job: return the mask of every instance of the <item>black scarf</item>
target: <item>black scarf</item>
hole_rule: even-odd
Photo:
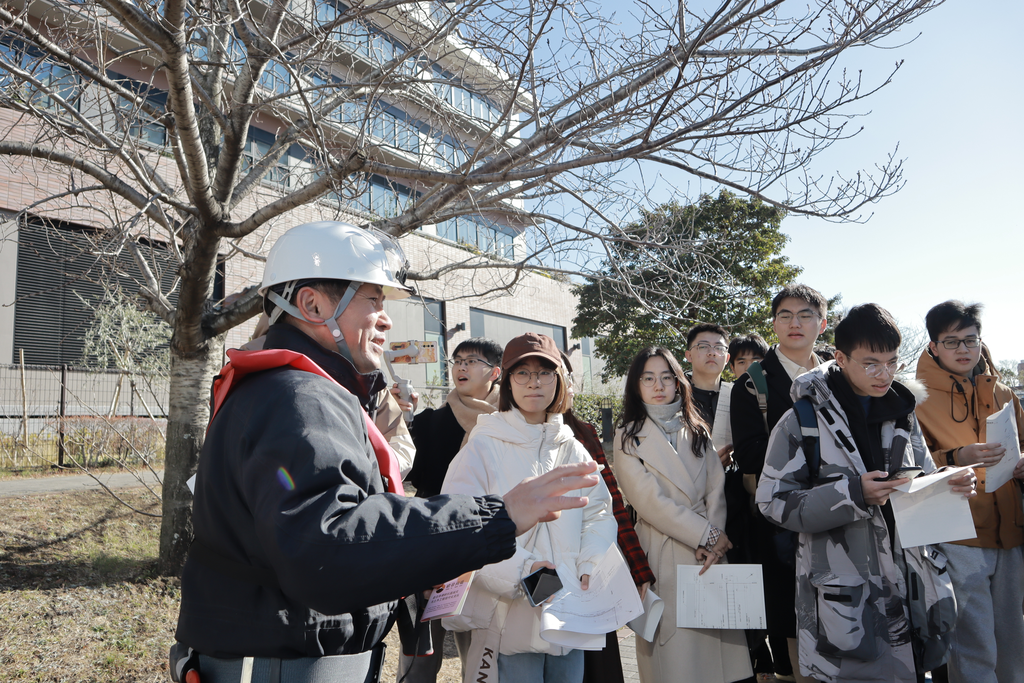
[[[910,417],[916,405],[916,401],[911,392],[902,385],[894,382],[887,394],[881,397],[871,397],[867,415],[864,410],[861,401],[837,365],[833,365],[829,370],[828,384],[840,406],[847,415],[849,428],[867,471],[886,471],[900,467],[900,462],[886,463],[881,441],[881,427],[883,422],[894,421],[899,428],[910,430]],[[895,520],[891,505],[888,501],[880,507],[889,532],[890,541],[894,550],[895,536]]]
[[[874,422],[870,424],[861,402],[838,366],[832,366],[828,376],[828,384],[840,406],[847,415],[849,428],[867,471],[886,470],[881,443],[881,422]],[[869,412],[873,412],[875,400],[871,399]]]

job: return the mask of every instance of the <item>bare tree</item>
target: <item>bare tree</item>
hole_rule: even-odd
[[[1005,360],[997,362],[997,369],[1001,382],[1012,388],[1015,388],[1021,385],[1018,362],[1014,360]]]
[[[841,68],[843,53],[877,44],[940,2],[924,0],[734,0],[655,7],[641,0],[627,5],[620,24],[590,0],[471,0],[454,4],[387,0],[334,4],[333,0],[173,0],[139,3],[123,0],[87,0],[77,3],[8,5],[0,10],[0,125],[5,126],[0,157],[27,187],[24,213],[96,226],[136,256],[148,306],[173,327],[161,556],[165,572],[181,566],[190,536],[190,501],[183,482],[194,472],[208,417],[207,394],[225,332],[252,316],[260,305],[254,289],[226,305],[210,301],[218,259],[259,258],[276,232],[301,220],[337,213],[398,235],[461,216],[482,215],[527,228],[527,248],[511,258],[476,254],[423,268],[413,279],[440,278],[458,268],[476,274],[482,291],[506,291],[530,269],[617,279],[587,268],[610,253],[608,243],[637,238],[619,231],[618,220],[643,200],[643,191],[616,174],[627,164],[671,169],[713,187],[723,186],[799,214],[855,219],[864,206],[901,187],[901,163],[893,158],[845,178],[816,175],[812,162],[819,153],[850,135],[851,106],[888,81],[864,84],[859,73]],[[163,243],[177,265],[175,304],[140,246]],[[363,213],[349,205],[365,194],[368,178],[384,178],[409,190]],[[418,127],[386,121],[387,105],[417,112]],[[665,248],[666,236],[651,235],[635,246]],[[694,251],[700,247],[683,242],[673,248]]]
[[[901,345],[898,351],[899,362],[902,367],[901,378],[912,379],[916,376],[916,367],[921,355],[930,342],[927,330],[920,325],[908,324],[897,321],[902,337]]]

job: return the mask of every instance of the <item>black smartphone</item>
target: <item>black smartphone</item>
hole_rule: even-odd
[[[555,570],[547,567],[538,570],[523,578],[521,583],[532,606],[537,607],[561,589],[563,585]]]
[[[916,466],[911,466],[909,467],[903,467],[898,469],[893,473],[882,479],[877,480],[879,481],[890,481],[904,478],[913,479],[923,473],[923,468]]]

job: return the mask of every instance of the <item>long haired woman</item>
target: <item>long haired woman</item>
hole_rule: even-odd
[[[752,677],[744,630],[676,628],[676,565],[703,565],[701,572],[722,561],[731,544],[725,534],[726,508],[724,493],[724,469],[711,443],[710,433],[692,400],[692,391],[676,358],[664,347],[650,347],[638,353],[627,375],[622,412],[615,438],[615,472],[624,495],[637,513],[636,531],[656,578],[659,596],[665,601],[665,609],[653,643],[637,638],[637,658],[641,683],[728,683]]]

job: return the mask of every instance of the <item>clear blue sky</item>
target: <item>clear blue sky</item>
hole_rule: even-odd
[[[846,112],[865,115],[852,124],[865,128],[855,139],[838,143],[815,163],[813,170],[827,177],[840,173],[846,177],[885,161],[889,152],[904,160],[905,189],[865,209],[866,223],[841,224],[793,216],[784,220],[782,230],[792,238],[784,253],[804,270],[801,280],[829,297],[842,293],[844,307],[873,301],[887,308],[905,325],[924,328],[924,315],[931,306],[951,298],[985,303],[982,335],[997,360],[1024,360],[1024,315],[1021,284],[1024,261],[1024,213],[1015,203],[1024,198],[1024,42],[1019,35],[1024,22],[1024,3],[1019,0],[980,0],[960,2],[948,1],[884,42],[890,49],[862,48],[845,55],[841,65],[853,70],[862,69],[866,84],[880,84],[899,60],[905,61],[891,84]],[[694,200],[700,193],[718,191],[682,173],[660,167],[661,178],[646,177],[652,201],[670,200],[673,187]],[[605,11],[619,8],[606,0]]]
[[[862,51],[851,60],[877,76],[901,57],[905,62],[893,83],[865,103],[864,132],[851,144],[843,145],[818,171],[845,170],[871,166],[899,143],[899,156],[905,159],[906,188],[875,206],[871,219],[865,225],[837,225],[811,219],[787,218],[782,229],[792,238],[785,254],[804,269],[803,280],[828,295],[842,293],[844,306],[873,301],[885,306],[902,322],[923,326],[923,316],[931,306],[952,297],[986,304],[982,333],[996,360],[1024,360],[1024,311],[1022,307],[1022,266],[1024,262],[1024,212],[1015,204],[1024,197],[1024,42],[1019,35],[1024,22],[1024,3],[1014,0],[977,0],[967,3],[947,2],[904,30],[906,38],[921,33],[915,43],[890,51]]]

